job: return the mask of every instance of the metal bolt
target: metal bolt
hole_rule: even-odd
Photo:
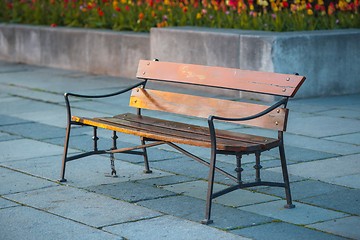
[[[147,64],[149,67],[150,63],[150,62],[148,62]]]
[[[277,109],[277,113],[280,113],[280,109]]]
[[[287,90],[285,88],[281,90],[284,92]]]
[[[277,121],[276,120],[275,125],[278,125],[280,123]]]
[[[290,81],[290,77],[288,77],[287,76],[286,81]]]
[[[144,70],[143,74],[144,76],[146,72]]]
[[[134,103],[137,103],[137,100],[134,100]]]

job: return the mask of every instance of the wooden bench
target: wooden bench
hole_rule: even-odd
[[[114,164],[114,153],[122,153],[142,155],[144,159],[146,173],[151,173],[146,149],[165,143],[191,158],[209,167],[208,186],[204,224],[211,223],[211,207],[213,199],[237,189],[256,186],[275,186],[284,188],[287,202],[286,207],[293,208],[284,149],[283,134],[286,128],[289,111],[286,107],[289,98],[293,97],[306,78],[295,74],[282,74],[188,64],[144,60],[140,60],[136,76],[141,82],[120,91],[110,94],[94,96],[65,93],[65,99],[67,108],[68,120],[60,182],[65,182],[65,167],[67,162],[95,154],[110,154],[112,174],[116,175]],[[250,92],[282,97],[277,102],[270,106],[266,104],[235,101],[150,89],[146,88],[148,81],[158,81]],[[125,113],[109,117],[88,118],[71,115],[69,97],[92,98],[111,97],[131,91],[130,101],[129,105],[136,109],[135,113]],[[93,142],[94,146],[92,151],[68,157],[68,151],[70,132],[72,125],[91,126],[94,130]],[[275,182],[263,181],[260,176],[260,153],[278,147],[283,175],[283,182]],[[192,125],[182,122],[174,122],[142,115],[142,109],[153,110],[202,118],[207,122],[208,127]],[[246,134],[218,129],[215,126],[218,121],[236,123],[273,130],[275,134],[274,138]],[[255,154],[255,181],[248,183],[243,182],[241,176],[243,170],[241,166],[241,159],[243,154]],[[97,128],[104,128],[112,131],[113,144],[107,150],[99,150],[97,146]],[[117,132],[139,136],[141,144],[135,147],[117,148]],[[232,174],[217,167],[216,162],[217,156],[222,154],[235,155],[234,162],[235,170]],[[218,192],[213,192],[215,170],[235,181],[234,185]],[[211,153],[210,161],[205,160],[177,145],[184,144],[200,147],[209,148]]]

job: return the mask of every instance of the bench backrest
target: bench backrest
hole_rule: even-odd
[[[275,95],[285,97],[293,97],[305,79],[305,77],[296,75],[242,70],[229,68],[204,66],[200,65],[144,60],[140,60],[136,77],[140,79],[205,86],[219,88],[253,92],[257,93]],[[183,94],[147,89],[137,88],[132,91],[130,102],[130,106],[139,108],[162,111],[191,116],[206,118],[211,115],[234,118],[239,118],[256,114],[269,107],[266,105],[234,101]],[[288,110],[283,107],[279,107],[264,116],[244,122],[238,123],[259,127],[283,131],[286,129]]]

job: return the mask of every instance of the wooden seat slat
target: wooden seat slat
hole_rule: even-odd
[[[208,132],[205,127],[200,127],[193,125],[183,124],[176,122],[166,122],[166,125],[160,124],[152,124],[150,121],[143,121],[143,119],[139,118],[135,122],[134,120],[138,116],[131,114],[124,114],[128,116],[133,115],[133,118],[122,118],[118,116],[112,117],[89,119],[85,118],[73,117],[75,121],[116,131],[162,141],[165,141],[204,147],[210,147],[210,137]],[[257,142],[251,142],[244,134],[240,134],[237,137],[234,133],[227,135],[223,132],[219,136],[217,143],[218,150],[245,151],[263,150],[277,144],[278,139],[263,138],[261,142],[259,137],[257,138]],[[165,123],[165,121],[158,120],[160,122]],[[153,123],[156,119],[152,118]]]
[[[177,130],[185,132],[200,134],[205,136],[210,137],[210,135],[208,127],[202,127],[200,126],[170,121],[165,120],[146,116],[140,116],[129,113],[114,116],[114,118],[125,119],[123,120],[129,121],[156,126],[163,128],[166,128],[172,130]],[[230,131],[222,130],[216,130],[216,135],[218,138],[239,141],[246,143],[265,145],[270,143],[277,142],[279,139],[270,138],[259,136],[234,132]]]

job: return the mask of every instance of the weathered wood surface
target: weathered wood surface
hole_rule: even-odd
[[[71,120],[88,125],[95,126],[111,130],[156,140],[210,148],[211,146],[210,136],[208,128],[199,126],[169,121],[149,117],[134,115],[136,114],[127,113],[112,117],[96,118],[92,119],[73,116]],[[252,151],[268,149],[277,145],[279,140],[277,139],[238,133],[222,130],[218,130],[216,133],[218,150],[233,151]]]
[[[268,106],[264,105],[242,102],[196,96],[184,94],[137,88],[132,91],[129,105],[133,107],[154,110],[203,118],[207,118],[211,115],[229,118],[241,118],[250,116],[266,110]],[[233,122],[246,125],[282,131],[285,130],[288,112],[288,110],[280,107],[261,117],[247,121]]]
[[[217,67],[189,64],[144,60],[140,60],[136,77],[142,79],[146,79],[160,81],[175,82],[196,85],[211,86],[221,88],[240,90],[289,97],[293,97],[304,81],[305,77],[292,74],[285,74],[265,72],[245,70],[230,68]]]

